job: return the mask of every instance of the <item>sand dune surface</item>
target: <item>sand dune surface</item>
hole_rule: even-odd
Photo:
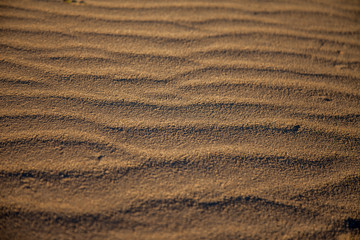
[[[58,0],[0,0],[0,239],[276,239],[360,239],[360,4],[358,0],[250,0],[179,1],[141,0],[66,1]]]

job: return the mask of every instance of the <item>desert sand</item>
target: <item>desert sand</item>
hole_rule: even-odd
[[[0,239],[220,239],[360,239],[360,2],[356,0],[281,0],[273,2],[263,0],[165,1],[86,0],[82,2],[55,0],[0,0]]]

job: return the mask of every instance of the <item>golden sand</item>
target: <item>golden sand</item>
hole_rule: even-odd
[[[0,0],[0,239],[283,239],[360,239],[360,5],[358,0],[270,1],[261,0],[217,1],[142,1],[88,0],[84,2],[55,0]]]

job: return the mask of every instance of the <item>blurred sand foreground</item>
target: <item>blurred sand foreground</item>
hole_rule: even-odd
[[[188,1],[141,1],[89,0],[75,2],[58,0],[0,0],[0,239],[220,239],[360,239],[360,2],[356,0],[285,0],[273,2],[264,0]]]

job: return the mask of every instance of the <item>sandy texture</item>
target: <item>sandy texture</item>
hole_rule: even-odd
[[[360,6],[359,0],[286,0],[271,2],[263,0],[215,1],[143,1],[87,0],[83,3],[69,3],[58,0],[0,0],[0,239],[286,239],[359,239],[360,215]]]

